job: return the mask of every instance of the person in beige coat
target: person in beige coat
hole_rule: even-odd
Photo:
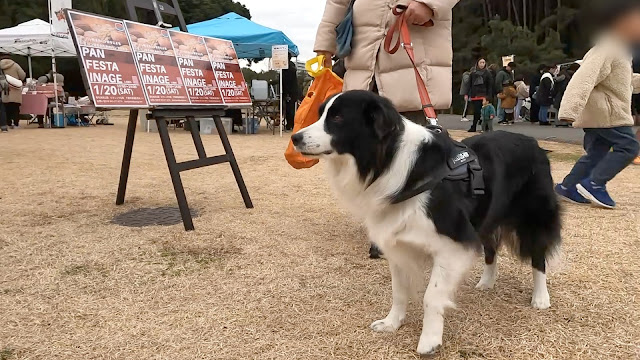
[[[355,0],[353,10],[353,20],[354,32],[351,53],[345,60],[344,90],[375,90],[381,95],[390,99],[398,110],[410,119],[423,125],[426,121],[418,93],[415,74],[411,63],[405,51],[401,49],[392,55],[385,52],[383,46],[385,35],[396,19],[391,10],[397,5],[408,5],[406,12],[419,70],[429,92],[433,104],[436,109],[450,108],[452,80],[451,70],[453,53],[452,49],[451,28],[452,9],[459,0]],[[318,29],[314,49],[319,54],[327,55],[328,60],[336,53],[336,26],[344,19],[351,0],[327,0],[324,14]],[[435,23],[430,27],[421,26],[431,20]]]
[[[616,204],[606,190],[606,184],[631,163],[638,154],[640,146],[632,129],[634,121],[631,111],[632,92],[640,92],[640,74],[633,74],[631,45],[640,41],[640,1],[610,0],[598,12],[601,22],[610,25],[608,32],[599,39],[594,47],[587,53],[581,66],[569,82],[560,106],[559,119],[572,122],[574,127],[584,129],[584,146],[587,155],[580,158],[564,181],[556,186],[556,192],[562,197],[575,203],[589,203],[606,208],[614,208]]]
[[[12,128],[19,126],[19,118],[20,106],[22,102],[22,87],[15,87],[11,86],[7,93],[2,93],[2,101],[9,127]],[[0,57],[0,67],[5,74],[21,81],[25,81],[26,74],[22,68],[15,62],[11,58],[8,54],[2,54]]]

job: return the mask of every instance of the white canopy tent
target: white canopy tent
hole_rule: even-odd
[[[76,49],[70,37],[65,38],[54,36],[52,32],[51,24],[45,21],[39,19],[35,19],[20,24],[14,27],[0,30],[0,52],[26,56],[29,58],[29,76],[33,77],[31,65],[31,57],[35,56],[44,57],[76,57]]]

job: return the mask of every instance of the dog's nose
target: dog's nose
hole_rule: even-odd
[[[295,133],[297,134],[292,135],[291,139],[294,146],[298,146],[298,145],[302,144],[303,138],[303,134],[299,133]]]

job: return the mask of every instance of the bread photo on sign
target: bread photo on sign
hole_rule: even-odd
[[[130,50],[129,42],[122,23],[93,18],[91,19],[74,21],[74,29],[77,35],[79,44],[84,45],[101,45],[110,47],[114,47],[119,50],[125,51]]]
[[[134,50],[138,51],[170,56],[174,55],[174,50],[170,39],[168,30],[135,23],[127,23],[127,26],[129,34]]]

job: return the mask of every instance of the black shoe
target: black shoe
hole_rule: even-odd
[[[475,133],[476,131],[476,129],[472,128],[467,131],[470,133]]]
[[[369,258],[373,259],[377,259],[381,258],[382,253],[378,247],[373,244],[371,244],[371,246],[369,250]]]
[[[539,125],[542,126],[551,126],[551,123],[549,122],[540,122]]]

